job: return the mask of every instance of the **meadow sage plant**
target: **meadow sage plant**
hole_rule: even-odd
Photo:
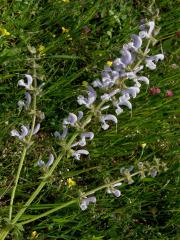
[[[0,234],[0,240],[5,239],[9,232],[17,228],[21,231],[23,225],[35,221],[72,204],[78,203],[81,210],[87,210],[90,205],[97,202],[95,194],[98,191],[103,190],[107,193],[118,198],[122,195],[119,189],[123,183],[132,184],[136,181],[132,177],[137,176],[143,178],[147,176],[155,177],[159,171],[166,170],[166,165],[155,158],[154,163],[140,162],[134,167],[124,168],[120,169],[120,178],[112,181],[108,180],[102,185],[87,192],[80,192],[79,197],[65,203],[63,203],[59,206],[38,215],[31,216],[31,219],[23,220],[23,215],[26,210],[36,198],[53,174],[59,164],[61,159],[64,158],[71,160],[71,158],[80,161],[90,155],[87,145],[92,141],[96,133],[88,129],[92,127],[92,119],[95,118],[100,124],[102,131],[106,131],[118,124],[118,120],[125,110],[132,111],[133,107],[132,101],[141,91],[142,84],[149,85],[150,79],[140,72],[146,69],[155,70],[158,62],[164,59],[163,53],[159,53],[151,56],[150,49],[151,44],[155,42],[156,29],[155,24],[155,18],[150,21],[144,22],[140,27],[139,33],[131,35],[131,39],[128,43],[123,45],[120,55],[112,62],[111,66],[105,65],[100,74],[100,78],[96,79],[90,84],[89,83],[83,93],[77,97],[77,101],[83,111],[71,112],[63,119],[61,128],[53,133],[56,142],[60,147],[60,154],[49,153],[49,157],[45,162],[40,158],[36,162],[36,167],[42,170],[42,175],[41,180],[37,188],[30,197],[18,210],[14,211],[14,203],[18,184],[22,168],[28,151],[34,143],[33,137],[38,134],[41,126],[41,122],[44,118],[44,114],[37,109],[36,99],[41,95],[42,89],[42,85],[38,86],[36,70],[37,69],[36,56],[36,51],[31,51],[33,58],[33,74],[26,74],[24,79],[18,81],[18,86],[25,89],[25,100],[21,100],[17,103],[19,108],[30,112],[32,117],[32,122],[30,126],[21,122],[21,126],[11,130],[11,136],[15,138],[23,144],[23,150],[11,195],[9,210],[9,218],[5,220],[6,223]]]

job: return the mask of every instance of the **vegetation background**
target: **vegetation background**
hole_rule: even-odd
[[[122,185],[122,196],[118,199],[103,192],[96,193],[97,204],[89,207],[87,211],[81,211],[78,205],[73,205],[38,221],[25,226],[25,230],[22,239],[33,239],[32,231],[37,231],[36,239],[80,239],[84,240],[117,239],[179,239],[178,228],[180,222],[178,198],[179,191],[178,160],[179,120],[178,103],[179,91],[178,87],[180,74],[179,69],[180,49],[179,45],[180,39],[180,9],[179,1],[162,0],[156,2],[155,6],[160,10],[160,20],[157,24],[162,28],[158,37],[159,43],[152,49],[152,53],[159,53],[162,48],[166,59],[158,65],[157,70],[146,72],[150,79],[150,87],[157,87],[161,90],[160,94],[151,95],[145,86],[134,101],[132,115],[127,111],[120,115],[118,127],[106,132],[100,130],[98,124],[94,123],[93,129],[95,134],[95,139],[88,148],[91,158],[77,162],[64,159],[58,171],[27,212],[29,216],[54,207],[58,204],[78,196],[78,189],[89,190],[103,183],[105,178],[116,179],[119,175],[119,169],[123,166],[133,165],[141,155],[141,160],[152,162],[154,157],[159,158],[167,163],[169,170],[160,174],[155,178],[145,178],[143,182],[137,178],[133,186]],[[12,183],[16,172],[22,147],[9,134],[12,129],[28,121],[29,117],[17,110],[17,101],[23,98],[24,92],[17,87],[17,81],[22,78],[24,74],[31,71],[31,61],[28,46],[35,46],[41,57],[38,70],[39,77],[46,83],[42,96],[38,102],[39,109],[45,112],[46,116],[33,148],[28,155],[17,190],[16,201],[17,210],[30,195],[37,185],[39,171],[35,165],[40,155],[52,151],[52,144],[54,140],[52,133],[59,129],[63,118],[68,113],[80,109],[75,100],[86,82],[92,82],[103,68],[106,62],[119,56],[119,51],[124,43],[129,42],[131,33],[137,33],[140,20],[144,17],[148,18],[147,7],[150,2],[142,0],[95,0],[38,0],[0,0],[0,69],[1,73],[0,82],[0,194],[0,218],[7,215]],[[69,176],[76,181],[76,186],[70,187],[64,184]],[[172,90],[174,95],[170,97],[166,96],[166,90]],[[142,156],[142,143],[147,143]]]

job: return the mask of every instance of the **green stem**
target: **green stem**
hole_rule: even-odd
[[[28,138],[27,143],[25,143],[25,144],[20,161],[18,168],[18,170],[16,176],[14,185],[11,196],[9,212],[9,220],[11,220],[12,219],[13,205],[15,197],[15,195],[17,187],[21,172],[26,155],[28,147],[29,143],[30,144],[34,129],[36,120],[36,93],[34,93],[33,96],[33,113],[34,113],[32,121],[31,129],[30,134]],[[35,61],[34,59],[33,68],[34,72],[33,73],[33,78],[34,86],[35,88],[37,87],[36,74],[36,70]]]
[[[77,198],[73,200],[72,200],[57,207],[47,211],[34,217],[34,218],[29,219],[31,220],[22,221],[21,224],[24,225],[39,219],[55,212],[61,209],[78,202],[81,199]],[[126,179],[124,178],[125,177],[121,178],[115,181],[113,181],[109,183],[107,183],[98,187],[83,194],[83,197],[86,197],[90,195],[95,193],[96,192],[109,187],[112,186],[117,183],[121,182]],[[140,173],[139,171],[131,175],[131,177],[138,175]]]

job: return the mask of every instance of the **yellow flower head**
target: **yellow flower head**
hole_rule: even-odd
[[[106,65],[107,64],[110,68],[112,66],[113,62],[111,61],[107,61]]]
[[[33,231],[31,234],[31,238],[34,239],[36,239],[37,238],[39,234],[38,235],[37,231]]]
[[[72,178],[68,178],[67,181],[67,185],[70,187],[72,187],[76,185],[76,183]]]
[[[69,29],[64,27],[61,28],[63,33],[68,33],[69,31]]]
[[[145,148],[147,144],[146,143],[142,143],[144,144],[141,144],[141,147],[144,149]]]
[[[39,45],[37,49],[40,55],[44,55],[45,53],[45,47],[43,45]]]
[[[5,36],[9,36],[11,34],[4,28],[0,28],[0,35]]]

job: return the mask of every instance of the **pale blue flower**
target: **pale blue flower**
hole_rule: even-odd
[[[38,123],[35,127],[33,131],[33,135],[37,134],[40,129],[40,123]]]
[[[109,127],[110,126],[107,122],[107,121],[111,121],[115,123],[116,125],[118,121],[117,119],[114,115],[110,114],[106,114],[108,115],[102,115],[100,119],[101,124],[102,123],[101,127],[105,130],[107,130]]]
[[[138,35],[134,34],[133,33],[131,37],[133,40],[133,47],[136,47],[134,48],[139,49],[142,45],[142,40]]]
[[[68,128],[66,127],[63,128],[63,132],[61,135],[60,132],[56,131],[54,132],[54,136],[57,138],[61,139],[61,140],[66,138],[68,132]]]
[[[127,51],[129,50],[125,48],[121,50],[122,55],[121,58],[122,63],[126,66],[131,63],[132,63],[132,56],[130,51]]]
[[[90,153],[86,150],[82,149],[80,150],[76,150],[78,151],[73,152],[72,157],[73,157],[77,160],[80,160],[81,155],[87,155]]]
[[[25,74],[26,80],[27,78],[27,83],[25,83],[23,79],[18,81],[18,85],[21,86],[25,87],[26,90],[30,90],[32,85],[33,80],[31,75],[27,74]]]
[[[91,108],[92,104],[95,102],[97,95],[95,90],[90,86],[87,87],[88,91],[87,92],[88,96],[87,98],[83,96],[82,95],[78,96],[77,101],[80,105],[84,105],[88,108]]]
[[[22,100],[18,101],[17,105],[21,108],[23,107],[27,110],[28,110],[31,103],[31,97],[30,93],[26,92],[25,95],[25,99],[27,100],[23,101]]]
[[[80,204],[81,211],[82,209],[83,211],[87,209],[89,204],[92,203],[96,203],[96,197],[94,196],[90,197],[88,197],[83,199]]]
[[[121,191],[115,188],[116,187],[120,186],[123,184],[120,182],[118,183],[117,183],[107,189],[107,193],[109,194],[113,194],[114,196],[119,197],[121,196]]]
[[[21,127],[21,133],[20,133],[16,130],[15,129],[11,131],[11,136],[17,137],[18,139],[22,141],[23,140],[24,140],[27,135],[28,135],[29,131],[27,127],[23,125]]]
[[[67,124],[68,125],[75,126],[75,124],[77,121],[78,120],[76,115],[73,113],[69,113],[68,117],[63,120],[63,126],[65,129]]]
[[[45,165],[45,162],[41,160],[38,160],[37,165],[40,167],[44,167],[48,168],[53,164],[54,160],[54,156],[55,155],[51,154],[49,155],[49,159],[47,163]]]
[[[137,94],[140,92],[140,88],[135,86],[131,87],[126,88],[128,89],[122,90],[123,95],[124,94],[128,94],[127,93],[133,97],[134,98],[136,98]]]

